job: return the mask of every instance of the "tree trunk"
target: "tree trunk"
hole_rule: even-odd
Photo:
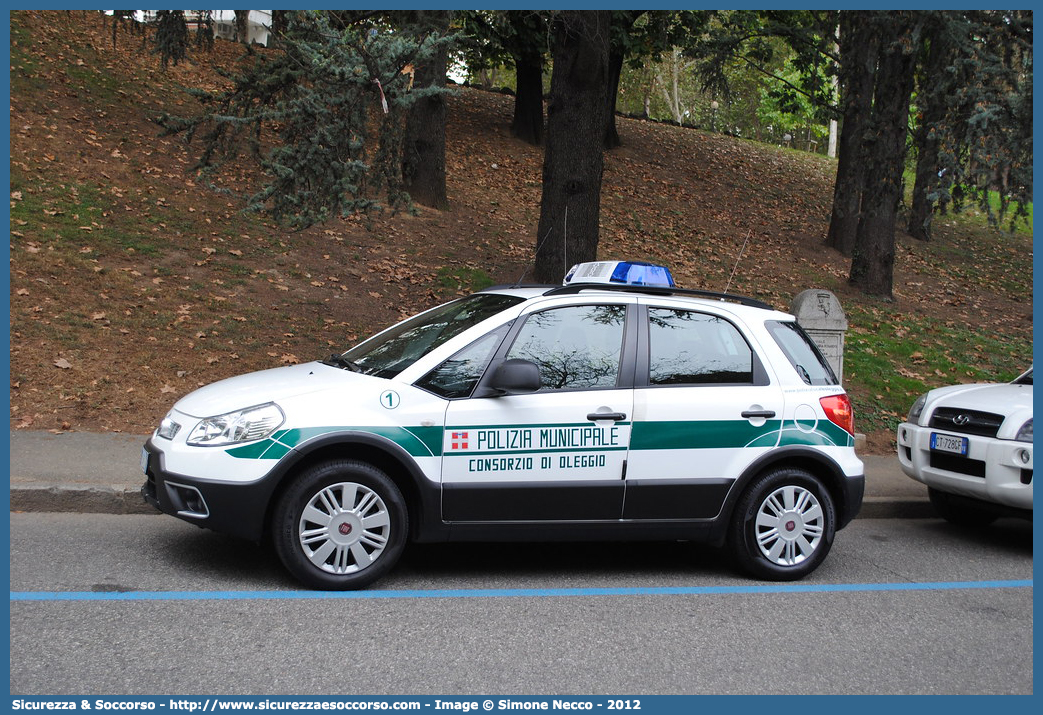
[[[921,87],[917,102],[922,108],[921,120],[915,134],[915,144],[917,148],[917,161],[911,207],[908,222],[908,231],[911,236],[922,241],[930,241],[934,202],[928,197],[938,185],[939,144],[935,129],[945,118],[947,92],[937,86],[938,82],[948,85],[944,80],[944,73],[949,61],[951,45],[944,39],[944,33],[939,31],[932,36],[926,65],[921,73]]]
[[[443,210],[448,208],[446,184],[445,133],[446,102],[444,93],[437,93],[418,99],[411,108],[406,127],[403,149],[403,183],[412,200],[423,205]],[[444,88],[446,84],[447,50],[443,44],[432,57],[414,69],[414,88],[421,89],[431,87]],[[418,26],[443,33],[449,30],[449,11],[418,11]]]
[[[540,219],[537,232],[535,263],[535,278],[540,282],[559,283],[571,264],[596,259],[599,231],[600,194],[603,168],[603,140],[607,102],[605,96],[609,80],[608,47],[611,11],[562,11],[554,21],[553,73],[550,92]]]
[[[622,145],[616,125],[616,110],[618,94],[618,90],[624,58],[624,54],[622,50],[613,49],[610,53],[608,71],[609,71],[608,88],[606,99],[606,125],[604,137],[604,149],[612,149]]]
[[[253,55],[253,49],[250,45],[250,10],[232,10],[236,17],[236,40],[246,46],[246,51]]]
[[[898,207],[901,196],[909,108],[914,82],[916,52],[919,42],[919,31],[922,20],[907,12],[889,14],[881,43],[880,60],[875,84],[873,112],[867,138],[867,179],[863,193],[861,212],[849,280],[865,293],[891,299],[893,290],[893,274],[896,242],[895,235]]]
[[[287,10],[272,10],[272,24],[271,31],[278,37],[282,37],[285,33],[288,23],[288,16],[291,11]]]
[[[671,52],[667,69],[670,73],[670,86],[664,81],[660,81],[660,88],[664,99],[673,116],[675,121],[680,127],[683,123],[682,105],[680,95],[680,77],[682,69],[680,51],[675,47]]]
[[[851,256],[855,245],[864,180],[865,163],[862,156],[863,140],[872,105],[873,80],[877,55],[877,41],[867,11],[850,11],[841,13],[840,30],[841,56],[841,82],[843,94],[843,121],[839,145],[839,154],[832,211],[826,244],[846,256]]]
[[[612,13],[613,26],[609,50],[609,74],[608,93],[606,97],[607,105],[606,125],[604,143],[605,149],[612,149],[621,146],[622,142],[619,136],[616,124],[616,112],[620,78],[627,49],[627,44],[626,40],[639,17],[647,11],[616,11]]]
[[[511,126],[511,135],[537,147],[543,143],[543,58],[539,52],[529,52],[522,56],[514,56],[517,80],[513,119]]]

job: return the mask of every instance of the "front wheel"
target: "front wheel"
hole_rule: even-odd
[[[273,515],[274,544],[279,557],[290,572],[307,586],[324,590],[348,590],[362,588],[377,580],[393,567],[404,548],[408,522],[406,506],[400,490],[382,471],[366,463],[349,460],[336,460],[315,465],[302,472],[282,496]]]
[[[831,548],[836,528],[835,511],[830,493],[821,480],[805,470],[793,468],[782,468],[768,472],[754,480],[739,500],[729,530],[729,545],[738,565],[750,575],[768,580],[783,581],[800,579],[815,570],[825,558]]]

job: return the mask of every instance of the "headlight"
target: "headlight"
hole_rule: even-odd
[[[187,444],[194,446],[222,446],[265,438],[281,425],[285,418],[280,408],[273,403],[269,403],[221,415],[207,418],[198,423],[188,436]]]
[[[908,414],[907,421],[913,424],[917,424],[924,408],[928,396],[925,394],[916,399]]]
[[[1029,419],[1021,428],[1017,434],[1016,441],[1032,443],[1033,441],[1033,420]]]
[[[168,440],[172,440],[180,430],[182,426],[178,423],[174,422],[168,414],[162,421],[157,431],[157,436]]]

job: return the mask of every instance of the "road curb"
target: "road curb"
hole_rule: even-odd
[[[139,489],[133,489],[120,486],[110,487],[88,486],[60,486],[27,484],[12,487],[10,493],[10,511],[15,512],[28,512],[97,513],[121,515],[132,514],[159,514],[159,512],[145,502]]]
[[[864,497],[861,509],[857,518],[907,518],[911,519],[934,518],[938,516],[928,498],[922,497]]]

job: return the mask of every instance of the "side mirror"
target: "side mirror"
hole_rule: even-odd
[[[536,364],[530,361],[522,359],[510,359],[505,361],[496,368],[488,384],[497,394],[503,395],[532,393],[538,391],[542,386],[539,370]]]

